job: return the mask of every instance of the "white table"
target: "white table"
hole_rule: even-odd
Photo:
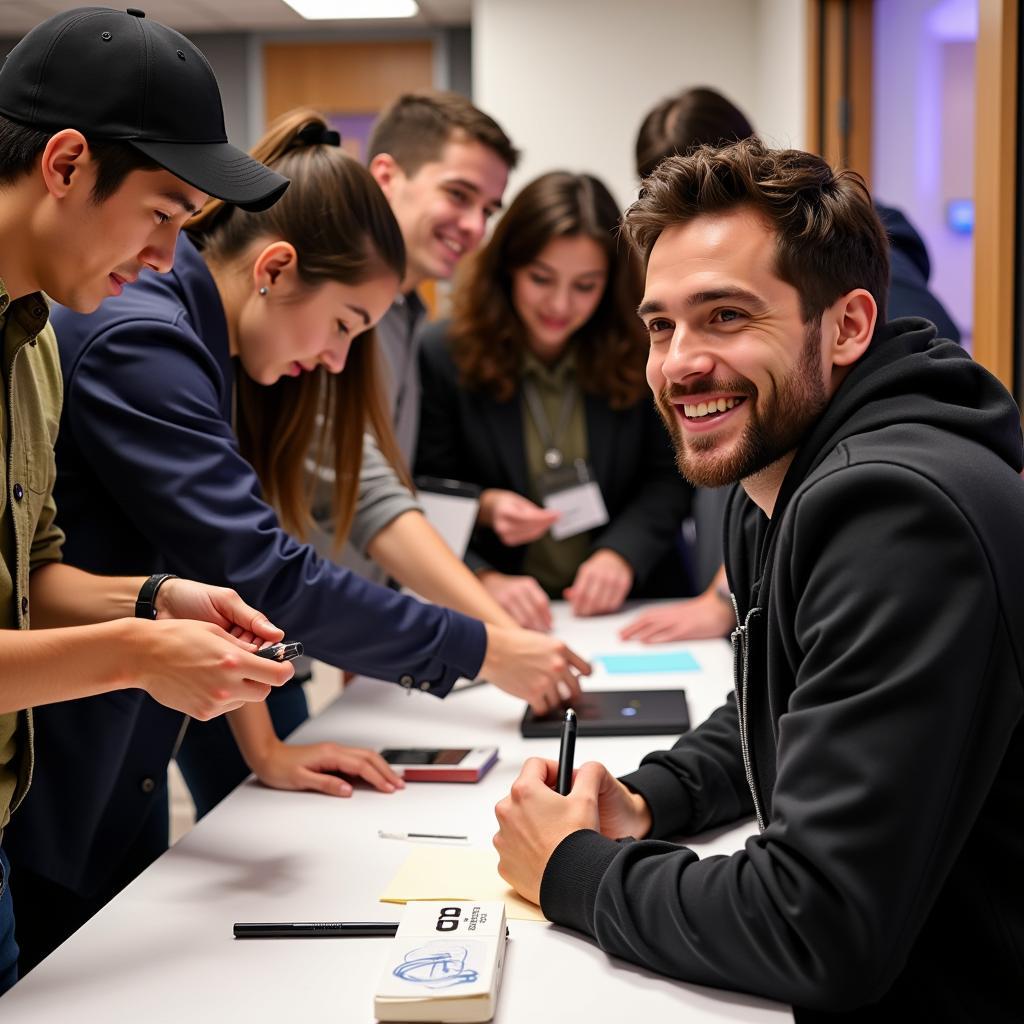
[[[74,1021],[79,1024],[205,1021],[283,1022],[305,1020],[372,1022],[372,997],[387,939],[234,941],[231,923],[243,920],[391,920],[402,911],[376,899],[412,848],[410,843],[378,839],[377,829],[468,834],[473,845],[488,845],[495,828],[493,805],[506,794],[524,759],[533,754],[557,757],[557,740],[523,740],[517,731],[523,705],[486,685],[451,694],[445,701],[370,680],[356,680],[329,709],[294,734],[301,741],[328,739],[380,746],[498,744],[501,761],[477,785],[415,784],[391,796],[360,787],[351,800],[269,790],[249,780],[0,1001],[3,1023]],[[792,1022],[791,1012],[780,1004],[669,980],[609,956],[578,934],[544,923],[514,921],[496,1021],[514,1024],[580,1019],[596,1023],[636,1020]],[[676,677],[596,677],[589,685],[618,689],[685,684],[692,722],[699,722],[720,704],[730,687],[730,655],[724,641],[686,645],[702,668]],[[640,649],[617,641],[617,628],[633,614],[574,621],[562,606],[556,610],[558,632],[586,655]],[[576,762],[597,758],[618,774],[632,770],[647,751],[669,745],[675,737],[582,738],[578,740]],[[702,853],[731,853],[751,830],[744,826],[692,845]]]

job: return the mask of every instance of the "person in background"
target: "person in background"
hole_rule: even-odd
[[[722,567],[722,525],[728,489],[697,488],[692,509],[697,532],[694,557],[698,587],[706,587],[698,597],[643,611],[621,631],[621,638],[656,643],[721,636],[736,626],[735,617]],[[661,101],[644,117],[635,142],[636,174],[644,180],[666,156],[686,153],[701,145],[720,145],[755,137],[755,130],[743,112],[719,92],[708,87],[694,87]],[[939,299],[929,289],[930,260],[922,238],[901,212],[874,201],[874,207],[887,231],[890,244],[890,272],[888,310],[880,310],[881,319],[920,315],[935,323],[940,337],[960,342],[961,334]]]
[[[64,563],[53,495],[54,445],[62,401],[61,370],[46,295],[84,312],[94,310],[142,268],[169,270],[176,237],[189,213],[211,194],[258,210],[272,205],[289,182],[231,146],[225,136],[219,89],[204,57],[184,36],[135,12],[79,7],[59,14],[36,26],[6,56],[0,74],[0,491],[0,837],[0,994],[18,978],[14,903],[6,850],[9,829],[36,773],[44,769],[47,750],[34,748],[32,707],[102,692],[127,702],[140,692],[168,706],[203,719],[257,700],[291,677],[291,667],[255,657],[255,645],[282,639],[283,632],[231,590],[148,573],[156,561],[116,577],[96,577]],[[75,842],[59,819],[51,824],[55,843]],[[137,99],[140,86],[151,90],[144,122]],[[32,907],[24,907],[16,924],[31,924]],[[78,781],[71,774],[60,781],[71,790]]]
[[[292,183],[271,211],[252,214],[217,203],[207,205],[178,242],[172,272],[161,277],[145,272],[95,316],[55,310],[67,402],[57,454],[57,499],[70,526],[66,557],[73,564],[96,571],[126,573],[142,563],[231,585],[268,608],[316,658],[441,697],[460,676],[484,676],[542,709],[560,701],[559,684],[578,694],[575,672],[588,667],[557,641],[522,630],[495,627],[370,584],[297,540],[310,520],[304,460],[309,451],[331,452],[337,472],[336,526],[343,538],[355,500],[363,431],[368,422],[385,453],[394,448],[387,413],[376,405],[375,356],[369,332],[391,304],[404,272],[404,247],[396,221],[371,175],[338,147],[338,138],[318,115],[300,110],[279,120],[253,152]],[[45,709],[36,725],[41,751],[36,787],[10,837],[18,896],[32,908],[22,940],[24,967],[30,967],[97,910],[168,846],[166,769],[188,723],[139,693],[90,698]],[[279,742],[264,704],[253,714],[241,707],[231,714],[231,728],[249,766],[264,783],[283,789],[313,789],[341,797],[353,792],[339,771],[390,793],[402,783],[376,752],[329,743],[292,746]]]
[[[386,385],[398,445],[409,465],[413,463],[420,419],[419,344],[426,322],[426,308],[416,289],[428,281],[450,280],[462,259],[481,245],[490,219],[501,207],[509,173],[516,165],[519,155],[506,134],[495,121],[456,93],[404,94],[382,113],[372,132],[367,151],[369,169],[386,196],[402,232],[408,260],[399,295],[382,320],[378,333],[387,366]]]
[[[550,598],[566,598],[578,616],[615,612],[628,596],[658,596],[683,592],[684,573],[678,550],[679,526],[688,511],[690,490],[675,471],[668,436],[646,394],[643,371],[647,345],[635,310],[639,295],[638,267],[618,237],[619,215],[614,200],[601,182],[590,175],[553,172],[534,180],[519,193],[459,284],[452,321],[427,328],[421,356],[422,402],[416,473],[467,481],[482,487],[478,523],[466,560],[491,594],[522,625],[541,630],[551,628]]]

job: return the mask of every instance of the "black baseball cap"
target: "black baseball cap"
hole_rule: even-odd
[[[212,69],[201,51],[179,32],[145,18],[144,11],[82,7],[57,14],[31,30],[8,55],[0,70],[0,114],[21,125],[51,132],[73,127],[92,139],[125,141],[198,190],[247,210],[258,211],[272,206],[290,182],[227,141],[219,89]]]

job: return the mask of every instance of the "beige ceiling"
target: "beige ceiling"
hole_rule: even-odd
[[[136,5],[149,16],[183,31],[201,32],[276,31],[314,31],[347,27],[362,29],[460,25],[469,25],[471,0],[418,0],[421,14],[411,19],[392,19],[369,21],[306,21],[281,0],[148,0],[138,0]],[[58,11],[86,5],[87,0],[63,3],[50,0],[0,0],[0,35],[17,36]],[[90,6],[101,6],[100,0],[93,0]]]

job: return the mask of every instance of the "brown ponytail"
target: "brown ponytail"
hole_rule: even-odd
[[[188,233],[209,260],[226,266],[240,260],[258,239],[280,239],[291,243],[297,252],[299,278],[311,287],[330,281],[355,285],[387,272],[402,280],[405,268],[405,252],[400,230],[387,202],[370,173],[340,149],[324,118],[314,110],[298,109],[278,118],[251,152],[254,157],[292,180],[282,198],[267,211],[253,214],[212,199],[187,225]],[[305,466],[309,458],[334,471],[333,511],[335,551],[346,539],[356,508],[364,431],[372,431],[382,452],[408,486],[412,483],[395,439],[380,384],[375,335],[369,330],[353,343],[344,372],[332,376],[323,367],[297,378],[285,377],[269,387],[257,384],[242,371],[237,378],[236,428],[242,453],[256,471],[268,501],[275,505],[285,529],[304,539],[313,523],[312,507],[315,479]]]

